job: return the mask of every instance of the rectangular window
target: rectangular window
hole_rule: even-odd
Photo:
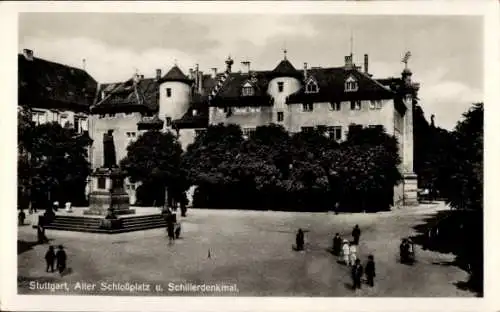
[[[284,113],[282,112],[278,112],[277,115],[277,121],[279,122],[283,122],[284,118]]]
[[[280,92],[280,93],[284,91],[284,82],[281,82],[281,81],[277,83],[278,87],[278,92]]]
[[[255,128],[243,128],[243,135],[248,138],[249,137],[255,132]]]
[[[106,189],[106,181],[105,177],[100,177],[97,179],[98,189]]]
[[[331,110],[336,111],[340,111],[341,109],[341,102],[331,102],[330,105]]]
[[[361,101],[357,100],[353,101],[350,102],[351,108],[351,110],[361,110]]]
[[[166,91],[166,95],[167,97],[171,97],[172,95],[172,89],[171,88],[167,88]]]
[[[301,131],[304,132],[310,132],[314,130],[314,127],[301,127]]]
[[[380,100],[371,100],[370,103],[370,109],[374,110],[377,109],[381,109],[382,107],[382,101]]]
[[[328,127],[328,129],[329,137],[337,141],[341,140],[342,138],[342,127],[340,126],[331,126],[333,127]]]
[[[170,117],[166,117],[166,127],[171,127],[172,122],[172,118]]]
[[[74,120],[74,128],[78,134],[79,133],[81,132],[80,122],[80,119],[75,117]]]
[[[195,136],[198,136],[204,133],[205,130],[203,129],[196,129],[195,132]]]
[[[242,95],[245,96],[252,96],[254,95],[254,91],[253,87],[243,87],[242,90]]]
[[[314,107],[313,103],[304,103],[303,106],[303,111],[306,112],[312,112]]]

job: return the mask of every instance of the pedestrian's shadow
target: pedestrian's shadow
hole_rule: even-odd
[[[350,283],[344,282],[344,287],[349,290],[352,291],[353,291],[353,285]]]
[[[29,241],[31,242],[21,240],[17,240],[17,254],[19,255],[23,253],[33,249],[34,246],[39,245],[38,241]],[[46,244],[53,240],[54,239],[48,239],[48,241]],[[39,244],[42,245],[44,244]]]
[[[33,249],[34,246],[38,244],[38,242],[36,241],[29,242],[20,240],[17,240],[17,254],[19,255],[23,253],[32,249]]]
[[[71,275],[73,273],[73,269],[70,267],[67,268],[62,272],[61,277],[66,277],[64,276]]]

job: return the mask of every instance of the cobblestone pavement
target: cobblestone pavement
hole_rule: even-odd
[[[158,229],[113,235],[92,234],[60,231],[48,231],[47,235],[54,245],[64,244],[68,255],[68,273],[62,277],[54,273],[46,273],[43,257],[48,245],[31,245],[36,238],[36,231],[29,226],[19,227],[18,242],[25,250],[18,255],[18,277],[19,293],[33,293],[30,289],[30,281],[68,282],[71,286],[80,281],[98,284],[103,281],[161,283],[164,287],[170,282],[185,283],[237,283],[239,295],[252,296],[436,296],[474,296],[474,294],[457,288],[456,283],[467,279],[467,273],[450,264],[455,256],[422,250],[417,245],[418,262],[413,266],[398,264],[398,248],[400,239],[414,234],[413,226],[421,223],[435,212],[446,208],[442,203],[411,209],[407,208],[392,212],[373,214],[296,213],[288,212],[212,210],[188,210],[188,218],[181,218],[183,231],[182,238],[169,245],[165,229]],[[343,233],[349,238],[353,224],[359,224],[362,231],[359,254],[364,264],[368,254],[374,254],[377,267],[376,285],[373,289],[366,286],[354,293],[350,288],[351,284],[349,270],[327,251],[335,232]],[[306,252],[296,252],[292,250],[296,231],[299,227],[306,230]],[[108,293],[97,286],[98,294],[148,295],[152,293],[141,293],[119,292]],[[76,294],[87,294],[81,291],[70,288],[70,292]],[[186,293],[170,293],[166,290],[164,294],[186,295]],[[64,289],[53,293],[64,293]]]

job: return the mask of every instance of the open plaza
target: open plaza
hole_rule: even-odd
[[[453,296],[470,297],[476,295],[458,286],[468,279],[468,273],[454,265],[455,255],[424,250],[417,243],[416,248],[417,262],[412,266],[399,263],[399,245],[402,238],[420,235],[418,228],[442,210],[450,210],[443,202],[373,214],[350,214],[190,209],[186,218],[179,219],[182,223],[182,236],[170,245],[165,228],[110,235],[64,231],[46,230],[50,245],[63,245],[69,258],[65,275],[45,272],[44,256],[49,244],[36,244],[36,230],[29,226],[20,226],[18,232],[18,290],[20,294],[42,294],[161,295],[187,296],[195,294],[188,289],[202,285],[222,289],[205,292],[204,295],[243,296],[400,296],[435,297]],[[353,291],[349,267],[337,262],[337,258],[329,252],[334,234],[338,232],[347,239],[351,239],[351,229],[357,223],[362,231],[357,255],[365,265],[369,253],[374,255],[378,269],[373,289],[364,283],[361,290]],[[305,251],[297,252],[292,249],[298,227],[305,230]],[[162,291],[154,290],[155,285],[161,285]],[[138,208],[153,210],[157,208]]]

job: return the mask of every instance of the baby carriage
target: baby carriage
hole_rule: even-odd
[[[415,261],[415,248],[414,243],[410,240],[412,239],[403,239],[401,244],[400,247],[400,259],[401,263],[408,264],[413,264]]]

